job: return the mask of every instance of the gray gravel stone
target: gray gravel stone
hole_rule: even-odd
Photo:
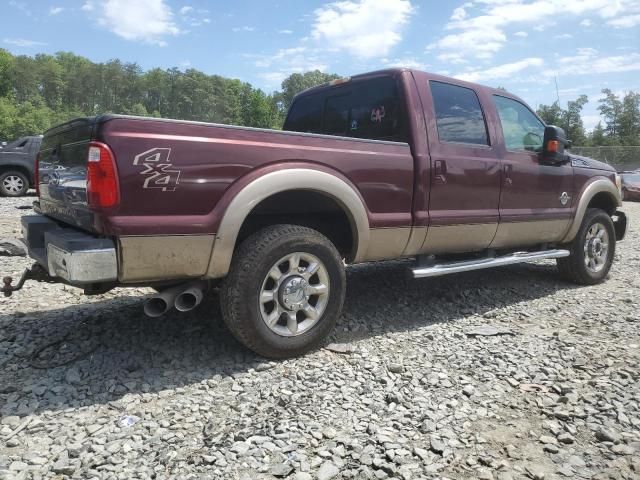
[[[337,466],[330,462],[326,462],[322,464],[317,473],[317,480],[330,480],[338,476],[340,472]]]
[[[640,316],[640,204],[624,204],[630,219],[628,237],[616,247],[617,258],[608,280],[600,285],[576,288],[558,279],[553,261],[419,281],[406,279],[407,261],[352,266],[347,269],[348,287],[344,313],[328,342],[349,348],[345,355],[324,348],[292,360],[266,361],[243,349],[221,325],[216,292],[189,315],[173,312],[152,321],[141,315],[141,302],[152,290],[144,288],[119,289],[89,298],[70,286],[32,282],[9,299],[0,299],[0,479],[79,478],[113,480],[124,478],[214,478],[240,480],[317,479],[320,472],[341,479],[477,478],[491,474],[495,480],[523,480],[535,474],[546,478],[632,479],[640,473],[640,404]],[[0,238],[20,235],[17,206],[34,200],[0,198]],[[32,262],[24,257],[2,257],[0,275],[16,275]],[[509,331],[518,335],[466,335],[480,325]],[[121,426],[122,419],[139,419],[127,428]]]

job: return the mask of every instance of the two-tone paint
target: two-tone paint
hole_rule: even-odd
[[[396,78],[404,102],[409,142],[402,143],[248,128],[192,122],[108,115],[74,122],[54,128],[45,135],[40,158],[59,167],[55,181],[41,184],[40,209],[46,214],[88,231],[118,239],[119,282],[136,283],[191,277],[221,278],[227,273],[242,223],[256,205],[273,194],[290,190],[311,190],[333,199],[348,216],[354,242],[347,259],[353,263],[406,256],[513,248],[571,241],[591,199],[598,194],[607,195],[614,207],[621,203],[614,181],[615,172],[606,165],[542,165],[536,153],[507,151],[493,98],[494,94],[525,102],[504,92],[453,79],[406,69],[395,69],[354,77],[349,82],[362,82],[383,74]],[[472,88],[478,95],[487,123],[489,145],[484,147],[439,141],[430,86],[431,80]],[[91,139],[106,143],[115,155],[122,201],[113,209],[92,212],[86,207],[84,159]]]

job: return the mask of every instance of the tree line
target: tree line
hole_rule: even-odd
[[[291,75],[282,82],[282,90],[269,94],[245,82],[216,75],[208,75],[195,69],[180,70],[176,68],[143,70],[138,64],[113,60],[103,63],[97,63],[69,52],[59,52],[54,55],[16,56],[0,48],[0,140],[11,140],[24,135],[39,134],[56,124],[81,116],[90,116],[105,113],[113,113],[192,120],[266,128],[281,128],[287,110],[295,94],[304,89],[338,77],[317,71]]]
[[[217,75],[209,75],[192,68],[183,71],[177,68],[144,70],[136,63],[122,62],[116,59],[103,63],[97,63],[69,52],[59,52],[54,55],[16,56],[0,48],[0,140],[9,140],[25,135],[41,133],[52,126],[76,117],[113,113],[172,118],[267,128],[281,128],[284,118],[294,96],[305,89],[339,77],[334,74],[326,74],[319,71],[292,74],[282,82],[281,90],[271,93],[266,93],[246,82]],[[581,115],[588,100],[586,94],[568,102],[565,109],[557,101],[550,105],[540,105],[537,112],[546,123],[562,127],[575,145],[591,146],[612,145],[640,145],[640,94],[631,91],[619,96],[605,88],[598,107],[602,120],[591,132],[586,133]]]
[[[562,108],[557,101],[550,105],[540,105],[537,110],[538,115],[548,124],[562,127],[575,146],[640,146],[640,93],[629,91],[620,96],[608,89],[602,89],[602,97],[598,101],[598,110],[602,119],[593,130],[587,133],[580,114],[589,100],[586,95],[580,95],[576,100],[568,101],[566,108]]]

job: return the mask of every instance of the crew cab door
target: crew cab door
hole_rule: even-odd
[[[475,90],[462,85],[430,80],[420,83],[419,88],[425,111],[431,159],[431,168],[429,196],[429,229],[421,252],[431,254],[476,251],[486,249],[494,238],[499,221],[500,161],[493,145],[481,103]]]
[[[500,224],[495,238],[491,245],[492,248],[518,247],[558,241],[563,237],[569,225],[573,195],[573,170],[570,163],[559,165],[545,165],[540,162],[544,131],[544,125],[534,113],[523,103],[515,99],[493,94],[493,100],[501,126],[499,133],[503,138],[501,149],[503,164],[503,174],[500,201]]]

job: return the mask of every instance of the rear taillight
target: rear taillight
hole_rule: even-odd
[[[36,157],[34,173],[34,186],[36,193],[36,194],[39,198],[40,194],[39,179],[39,176],[39,175],[40,153],[38,153]]]
[[[116,167],[115,158],[112,151],[106,144],[98,142],[91,142],[89,146],[87,161],[87,201],[90,208],[108,208],[116,206],[120,200],[118,179]]]

